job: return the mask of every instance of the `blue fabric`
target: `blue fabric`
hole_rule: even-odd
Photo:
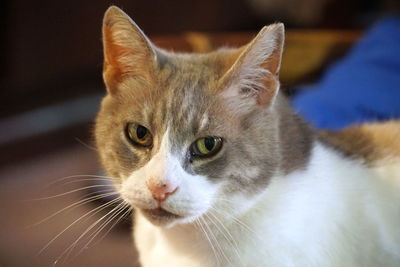
[[[307,120],[318,128],[331,129],[340,129],[351,124],[391,119],[400,117],[400,17],[388,17],[375,24],[367,33],[361,41],[354,46],[346,57],[329,68],[319,83],[295,96],[292,101],[293,107]]]

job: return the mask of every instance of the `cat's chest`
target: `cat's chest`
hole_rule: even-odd
[[[147,222],[141,215],[136,215],[135,222],[134,238],[140,257],[140,261],[143,267],[152,266],[180,267],[193,266],[193,267],[212,266],[204,263],[208,261],[212,262],[211,255],[209,249],[209,245],[205,243],[203,239],[197,236],[194,228],[192,233],[185,231],[182,233],[168,233],[168,234]]]
[[[160,266],[172,266],[176,267],[191,266],[195,267],[232,266],[269,266],[273,267],[298,266],[398,266],[400,237],[398,229],[399,213],[398,207],[386,203],[398,203],[399,198],[391,188],[380,184],[380,179],[375,179],[367,169],[353,163],[344,161],[335,156],[331,156],[318,148],[308,168],[289,176],[273,180],[267,191],[257,204],[230,226],[220,226],[219,230],[214,228],[213,233],[205,225],[201,235],[194,234],[194,229],[185,229],[167,233],[140,217],[136,217],[135,239],[143,267]],[[385,177],[390,177],[385,173]]]
[[[135,224],[134,239],[140,255],[140,260],[143,267],[160,266],[183,267],[191,266],[196,267],[233,266],[259,266],[261,257],[266,259],[265,250],[260,248],[266,245],[261,237],[244,222],[240,222],[241,226],[223,225],[217,222],[205,224],[198,224],[190,230],[171,232],[159,229],[148,223],[145,218],[138,216],[135,219]]]

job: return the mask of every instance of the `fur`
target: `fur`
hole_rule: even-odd
[[[145,267],[165,265],[174,267],[189,266],[399,266],[400,260],[399,154],[386,152],[378,134],[373,134],[379,127],[364,127],[339,133],[317,133],[292,111],[286,100],[279,92],[279,71],[283,45],[284,28],[282,24],[276,24],[262,29],[252,42],[238,49],[223,49],[207,54],[183,54],[167,52],[153,45],[132,20],[118,8],[112,7],[104,14],[103,37],[105,61],[103,74],[108,93],[104,99],[96,121],[95,137],[101,160],[106,170],[113,178],[121,197],[135,209],[134,239],[140,254],[140,262]],[[210,158],[193,158],[189,148],[198,138],[215,135],[223,139],[222,149]],[[152,147],[137,147],[127,140],[124,130],[128,123],[137,123],[147,128],[153,139]],[[161,202],[153,198],[149,182],[177,189]],[[398,124],[391,127],[384,127],[386,135],[398,141]],[[361,145],[353,145],[352,136],[362,136]]]
[[[141,254],[141,261],[144,266],[159,266],[167,261],[169,266],[348,266],[398,266],[400,259],[400,231],[398,225],[400,217],[399,200],[399,187],[394,188],[387,184],[380,183],[376,176],[358,161],[345,159],[339,154],[320,142],[316,142],[313,148],[310,162],[306,169],[296,171],[284,177],[275,176],[268,188],[250,210],[243,214],[236,215],[229,209],[221,208],[222,212],[210,217],[210,235],[219,256],[214,255],[207,240],[195,225],[185,225],[170,229],[164,229],[156,227],[138,215],[135,231],[136,244]],[[390,174],[399,176],[400,164]],[[243,199],[237,199],[237,206],[243,205]]]

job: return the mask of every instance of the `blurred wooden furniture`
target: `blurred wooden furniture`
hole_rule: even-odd
[[[311,80],[316,78],[318,73],[334,60],[344,55],[349,48],[360,36],[360,32],[356,31],[330,30],[287,30],[286,34],[285,47],[280,75],[282,83],[288,85],[292,85]],[[176,51],[199,52],[208,52],[223,46],[230,46],[235,47],[247,44],[257,33],[216,33],[210,34],[198,32],[189,32],[179,36],[156,36],[152,39],[154,43],[162,47]]]

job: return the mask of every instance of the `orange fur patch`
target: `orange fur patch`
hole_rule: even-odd
[[[382,123],[372,123],[353,126],[337,132],[321,131],[320,136],[330,144],[342,151],[346,154],[357,158],[361,158],[365,160],[367,164],[373,164],[380,160],[387,158],[400,158],[400,121],[390,121]]]

